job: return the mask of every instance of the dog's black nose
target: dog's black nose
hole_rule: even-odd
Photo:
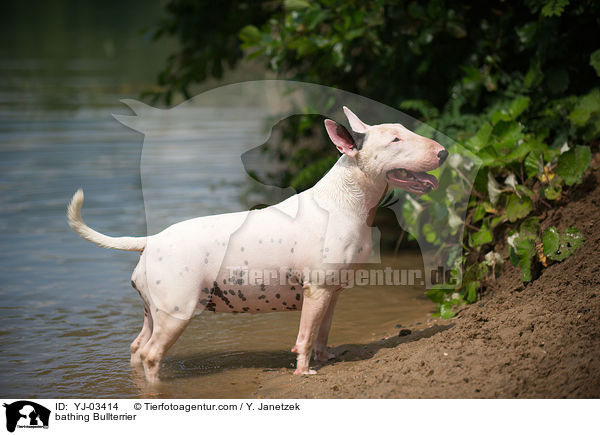
[[[448,156],[449,155],[448,151],[444,150],[443,150],[438,153],[439,163],[439,165],[442,165]]]

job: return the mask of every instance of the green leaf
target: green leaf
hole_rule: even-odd
[[[589,146],[578,146],[577,147],[566,152],[560,155],[558,161],[556,172],[564,181],[567,186],[581,183],[584,172],[588,167],[591,161],[591,151]]]
[[[523,111],[527,109],[530,103],[530,98],[526,96],[522,96],[514,99],[507,108],[497,110],[493,112],[490,118],[493,124],[495,124],[500,121],[512,121],[516,119]]]
[[[448,293],[448,290],[446,289],[434,287],[426,291],[426,296],[433,302],[441,305],[444,301],[445,298]]]
[[[515,194],[511,194],[508,198],[506,208],[507,216],[510,222],[514,222],[529,215],[532,210],[532,204],[530,199],[526,197],[520,198]]]
[[[519,141],[523,138],[522,125],[515,121],[505,122],[501,120],[494,128],[494,133],[498,139],[498,141],[494,146],[495,149],[500,151],[511,150],[518,145]]]
[[[425,119],[429,119],[437,117],[439,114],[438,109],[429,102],[425,100],[411,99],[409,100],[404,100],[399,106],[400,109],[405,110],[409,110],[417,112],[421,114]]]
[[[562,187],[558,184],[551,184],[551,185],[544,187],[542,190],[544,197],[549,200],[554,200],[559,199],[562,193]]]
[[[467,143],[467,144],[472,150],[476,152],[488,144],[489,138],[492,131],[492,125],[488,122],[484,122],[481,126],[477,132]]]
[[[579,100],[579,101],[568,117],[575,125],[580,126],[585,125],[594,113],[600,112],[600,88],[596,88]]]
[[[555,227],[549,227],[544,233],[542,240],[543,246],[543,251],[544,255],[552,259],[556,259],[552,257],[554,257],[560,249],[560,235],[558,231]]]
[[[590,55],[590,64],[595,70],[597,75],[600,77],[600,49],[595,51]]]
[[[476,301],[477,299],[477,291],[480,286],[480,281],[471,281],[469,282],[468,282],[465,288],[466,298],[467,302],[472,303]]]
[[[490,224],[490,228],[494,228],[498,226],[500,224],[506,222],[507,218],[508,217],[504,214],[505,215],[498,216],[491,219]]]
[[[482,167],[487,167],[498,163],[498,155],[493,146],[487,146],[477,152],[477,156],[482,160]]]
[[[536,87],[543,81],[544,75],[541,69],[541,64],[540,59],[536,57],[531,62],[528,70],[525,77],[524,81],[524,85],[528,88]]]
[[[475,223],[479,221],[484,217],[487,212],[487,210],[492,208],[492,207],[491,203],[487,202],[482,202],[484,203],[479,203],[474,209],[473,217],[472,218],[472,222]]]
[[[526,172],[528,179],[542,173],[543,169],[542,157],[542,153],[538,151],[531,151],[527,156],[524,161],[525,172]]]
[[[515,242],[516,248],[515,252],[518,259],[518,264],[521,270],[521,278],[523,282],[530,282],[533,278],[533,267],[535,263],[536,253],[535,239],[528,237],[523,237],[519,236]]]
[[[569,227],[565,232],[562,239],[563,247],[570,249],[570,255],[583,244],[584,240],[583,236],[577,228],[573,227]]]
[[[284,0],[284,6],[286,10],[294,11],[302,10],[307,8],[310,7],[310,3],[308,1],[302,0]]]
[[[527,187],[523,185],[516,185],[515,189],[517,193],[521,195],[522,198],[524,194],[525,196],[532,200],[534,199],[535,195],[533,191]]]
[[[316,51],[317,47],[311,39],[307,38],[302,38],[298,40],[293,44],[291,42],[289,45],[290,48],[295,48],[297,51],[298,58],[300,58]]]
[[[488,229],[483,229],[476,232],[471,235],[471,244],[473,247],[480,246],[487,243],[491,243],[493,239],[491,231]]]
[[[569,0],[547,0],[541,11],[541,13],[544,17],[559,16],[563,13],[565,7],[569,4]]]
[[[521,162],[532,149],[532,142],[528,141],[523,141],[519,146],[515,146],[506,156],[505,159],[507,163],[517,162]]]
[[[239,31],[238,35],[241,41],[246,45],[253,45],[260,41],[261,35],[259,29],[255,26],[251,25],[247,25]]]
[[[438,239],[438,235],[433,227],[430,223],[425,223],[422,229],[422,233],[425,237],[425,238],[428,243],[432,243]]]
[[[509,257],[511,261],[511,262],[514,266],[518,266],[519,262],[519,258],[516,253],[516,248],[510,247],[509,248]]]
[[[539,237],[540,229],[539,219],[535,215],[524,220],[519,227],[519,231],[520,237],[525,237],[537,239]]]
[[[449,319],[454,317],[457,313],[452,309],[453,305],[451,302],[445,302],[440,305],[440,316],[445,319]]]
[[[543,240],[543,253],[549,258],[556,261],[562,261],[572,255],[576,249],[580,247],[583,243],[583,237],[581,233],[578,229],[572,227],[567,229],[563,235],[561,236],[555,227],[549,227],[544,233]]]
[[[474,209],[473,215],[472,218],[472,222],[475,223],[481,220],[485,215],[485,209],[483,205],[482,204],[478,204]]]
[[[350,41],[357,38],[362,36],[364,34],[365,30],[366,29],[361,28],[357,28],[351,30],[344,35],[344,39],[348,41]]]

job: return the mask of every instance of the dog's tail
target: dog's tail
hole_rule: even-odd
[[[86,225],[81,216],[81,210],[84,199],[84,195],[82,189],[78,189],[68,206],[67,211],[68,222],[70,227],[81,237],[86,240],[94,243],[102,247],[114,249],[133,251],[141,251],[146,247],[147,237],[111,237],[100,233],[92,229]]]

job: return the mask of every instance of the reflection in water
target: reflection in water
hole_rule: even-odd
[[[7,397],[244,397],[254,391],[263,370],[290,367],[295,357],[289,352],[297,332],[300,313],[275,313],[257,316],[202,313],[194,319],[168,355],[162,371],[165,381],[156,389],[148,390],[138,373],[130,367],[128,350],[142,323],[142,303],[129,285],[129,278],[138,258],[132,253],[103,250],[78,238],[66,225],[65,206],[76,188],[83,187],[86,193],[85,219],[101,232],[113,235],[143,235],[146,229],[139,170],[142,136],[115,121],[110,113],[128,113],[117,101],[126,97],[138,98],[138,92],[150,85],[165,56],[166,48],[139,43],[138,30],[156,15],[158,6],[136,5],[125,7],[119,2],[119,14],[111,14],[117,3],[91,3],[79,8],[72,26],[65,26],[61,20],[77,12],[67,0],[47,7],[45,13],[29,16],[25,7],[16,2],[8,4],[15,19],[5,21],[9,43],[0,60],[0,204],[0,334],[3,344],[0,350],[0,395]],[[342,294],[337,308],[330,342],[334,346],[368,341],[392,330],[395,323],[410,323],[423,318],[432,306],[422,298],[423,289],[384,287],[348,290]],[[210,210],[215,207],[212,183],[235,179],[226,167],[200,169],[201,180],[186,191],[174,192],[164,210],[174,209],[192,215],[199,209]],[[218,196],[235,211],[238,190],[226,183]],[[392,267],[420,268],[419,256],[408,255]],[[44,23],[35,22],[35,16],[44,17]]]

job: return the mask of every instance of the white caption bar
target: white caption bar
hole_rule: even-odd
[[[298,434],[335,432],[340,434],[357,433],[370,435],[379,433],[416,434],[473,434],[540,433],[549,434],[586,433],[591,429],[597,430],[596,414],[600,400],[293,400],[239,399],[223,400],[181,399],[120,399],[106,400],[2,399],[4,409],[2,421],[4,433],[26,434],[109,434],[113,431],[134,431],[149,434],[193,433]]]

